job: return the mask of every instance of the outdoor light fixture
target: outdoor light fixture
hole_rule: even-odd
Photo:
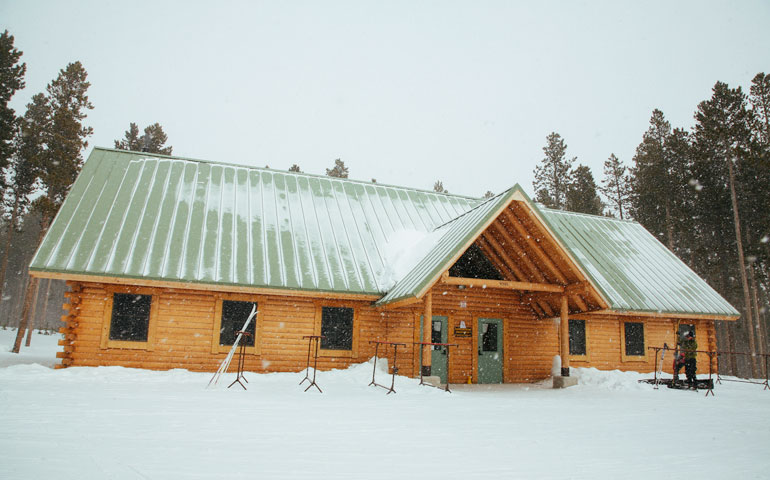
[[[458,289],[461,290],[465,289],[465,285],[458,285]]]

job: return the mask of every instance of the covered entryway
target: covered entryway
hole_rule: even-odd
[[[478,383],[503,383],[503,323],[501,319],[478,318]]]

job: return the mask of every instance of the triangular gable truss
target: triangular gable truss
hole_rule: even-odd
[[[393,308],[421,301],[425,294],[438,282],[450,285],[479,286],[521,291],[522,302],[530,304],[537,315],[543,317],[558,316],[560,296],[568,295],[571,312],[583,312],[607,308],[607,304],[566,250],[551,236],[539,218],[535,207],[519,185],[484,203],[440,228],[445,230],[439,242],[388,294],[376,303],[383,308]],[[470,246],[475,244],[504,276],[505,280],[458,278],[449,275],[449,269]]]

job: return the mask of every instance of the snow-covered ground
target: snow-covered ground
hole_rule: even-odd
[[[611,479],[676,477],[726,479],[770,478],[770,392],[760,385],[729,383],[718,385],[712,398],[701,392],[672,390],[636,383],[649,375],[579,369],[580,386],[554,391],[546,383],[534,385],[452,386],[453,394],[418,385],[416,380],[396,377],[396,395],[387,395],[384,389],[366,386],[371,379],[372,364],[358,365],[346,370],[317,373],[323,394],[298,386],[303,374],[247,374],[248,390],[226,387],[236,375],[228,374],[215,389],[205,389],[211,375],[178,370],[155,372],[114,367],[54,369],[57,336],[36,335],[19,356],[9,352],[16,332],[0,330],[0,479],[68,479],[311,478],[334,479],[405,478],[566,478]],[[380,384],[390,379],[379,371]]]

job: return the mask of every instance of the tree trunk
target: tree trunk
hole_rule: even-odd
[[[729,180],[735,229],[739,262],[739,268],[744,296],[744,311],[746,315],[745,322],[747,326],[749,343],[752,376],[756,378],[757,374],[755,337],[755,328],[753,320],[750,296],[744,258],[743,247],[735,184],[733,164],[728,151],[726,158],[728,164]]]
[[[38,282],[39,284],[38,278],[29,275],[26,291],[24,298],[24,305],[17,335],[12,352],[15,353],[19,353],[22,339],[24,338],[25,331],[30,322],[30,311],[33,306],[33,299],[37,299]],[[46,232],[50,222],[44,217],[41,223],[41,228],[36,245],[39,246]]]
[[[2,261],[0,268],[0,301],[2,301],[5,283],[6,272],[11,248],[13,235],[15,232],[15,226],[17,221],[18,211],[18,197],[14,200],[14,204],[9,225],[5,248]]]
[[[764,356],[766,352],[765,345],[766,347],[766,335],[764,329],[758,301],[757,288],[755,272],[755,266],[751,264],[750,272],[753,303],[754,310],[757,326],[757,337],[759,354],[761,355],[759,365],[760,363],[760,376],[767,376],[766,367],[766,362]]]
[[[52,280],[50,277],[47,281],[46,293],[44,297],[43,311],[41,317],[41,321],[40,325],[48,329],[47,316],[47,311],[50,301],[50,292]]]
[[[25,344],[26,347],[29,347],[31,343],[31,337],[34,329],[39,293],[39,291],[36,287],[34,297],[32,301],[31,311],[29,317],[29,322],[27,330],[27,334]]]
[[[29,322],[30,316],[29,314],[32,307],[33,299],[37,296],[38,278],[30,276],[27,285],[22,314],[16,338],[12,352],[15,353],[19,353],[22,341]]]
[[[735,322],[723,322],[725,338],[727,345],[726,350],[730,352],[736,352],[736,344],[735,337],[733,334],[733,330],[735,327]],[[722,264],[721,271],[721,275],[719,275],[719,279],[721,286],[720,292],[727,292],[729,284],[728,278],[729,276],[729,269],[726,263],[726,257],[723,255],[720,260]],[[736,355],[733,353],[729,353],[728,357],[730,373],[735,376],[739,375]],[[720,248],[720,251],[724,252],[725,248]]]

